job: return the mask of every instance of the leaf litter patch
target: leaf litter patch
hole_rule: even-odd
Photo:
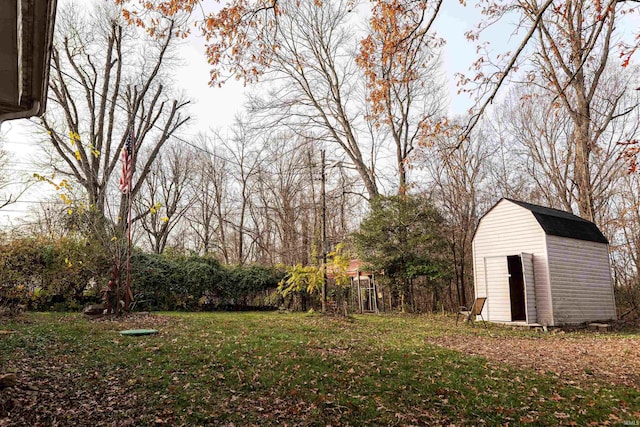
[[[518,368],[529,368],[544,374],[550,372],[569,384],[577,381],[591,383],[595,380],[603,382],[627,386],[640,390],[640,338],[635,337],[625,338],[614,336],[610,337],[561,334],[557,336],[534,338],[471,336],[452,335],[440,337],[429,337],[426,342],[443,347],[460,351],[466,354],[485,357],[492,362],[503,363]]]

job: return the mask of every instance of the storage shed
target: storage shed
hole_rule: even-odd
[[[595,224],[565,211],[558,210],[519,201],[503,198],[481,218],[473,239],[473,256],[475,293],[476,297],[488,297],[482,313],[487,321],[537,324],[549,326],[615,319],[616,312],[609,260],[608,241]]]

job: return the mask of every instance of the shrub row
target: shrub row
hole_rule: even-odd
[[[0,308],[9,309],[24,307],[37,310],[66,309],[79,309],[84,302],[95,299],[99,285],[98,281],[110,267],[109,258],[100,245],[89,240],[69,238],[49,239],[38,237],[16,239],[0,244]]]
[[[70,238],[51,239],[31,237],[16,239],[0,244],[0,311],[13,311],[24,308],[34,310],[77,310],[87,303],[99,301],[109,279],[112,262],[110,255],[99,244],[87,239]],[[276,307],[281,303],[281,297],[275,291],[284,274],[276,269],[258,266],[223,266],[215,258],[192,255],[154,255],[135,250],[131,260],[131,281],[137,309],[158,310],[197,310],[236,309]]]
[[[275,291],[284,274],[276,269],[254,265],[250,266],[223,266],[215,258],[206,256],[160,255],[137,252],[132,257],[132,267],[131,279],[137,306],[154,310],[241,310],[249,307],[254,309],[277,308],[280,297]]]

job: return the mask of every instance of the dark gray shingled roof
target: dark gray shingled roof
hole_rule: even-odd
[[[525,208],[532,212],[532,213],[546,234],[582,240],[608,244],[608,240],[606,238],[594,223],[579,217],[568,212],[541,206],[506,198],[507,200]]]

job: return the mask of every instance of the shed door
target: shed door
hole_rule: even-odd
[[[484,257],[485,269],[485,287],[487,299],[485,310],[486,320],[499,321],[511,322],[511,310],[509,284],[509,277],[507,257],[503,256],[500,257]]]
[[[525,297],[526,315],[527,323],[537,323],[537,311],[535,295],[535,283],[533,259],[533,255],[528,253],[521,253],[522,267],[525,286]]]

